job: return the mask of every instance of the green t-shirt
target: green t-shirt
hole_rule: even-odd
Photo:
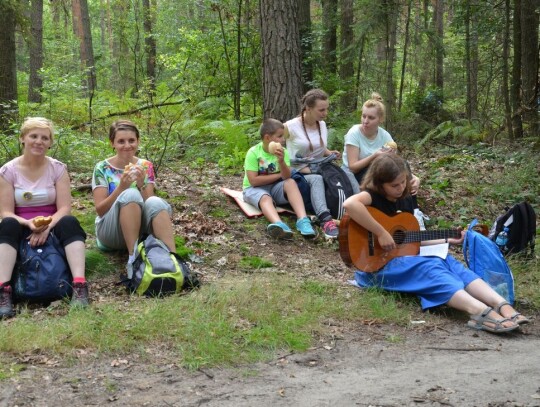
[[[280,169],[278,159],[275,155],[265,152],[263,148],[263,143],[261,142],[250,148],[246,154],[244,166],[245,174],[243,181],[243,190],[251,186],[247,176],[247,171],[254,171],[261,175],[265,175],[279,173]],[[288,151],[284,148],[284,160],[287,165],[290,166],[290,160]]]

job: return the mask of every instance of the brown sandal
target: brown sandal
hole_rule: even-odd
[[[521,325],[527,324],[531,321],[529,319],[518,312],[516,312],[509,317],[507,318],[519,325]],[[501,315],[503,314],[500,311],[502,307],[506,305],[511,306],[510,302],[504,301],[500,303],[493,310]]]

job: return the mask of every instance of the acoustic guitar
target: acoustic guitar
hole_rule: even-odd
[[[368,211],[379,224],[392,235],[397,247],[390,251],[386,251],[379,245],[377,236],[352,220],[347,213],[341,220],[339,227],[339,243],[341,259],[349,266],[354,266],[363,272],[374,272],[379,270],[391,260],[396,257],[419,254],[420,241],[451,238],[458,238],[462,235],[460,230],[444,230],[420,231],[418,221],[411,213],[405,212],[398,213],[390,217],[374,207],[367,206]]]

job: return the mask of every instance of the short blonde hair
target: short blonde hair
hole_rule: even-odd
[[[41,117],[26,117],[20,129],[20,137],[22,138],[32,130],[37,128],[44,129],[49,129],[50,133],[51,141],[53,140],[54,132],[54,126],[51,120]]]
[[[385,105],[383,103],[383,99],[380,94],[376,93],[378,92],[373,92],[370,99],[367,100],[363,105],[362,109],[365,108],[376,108],[378,114],[381,122],[384,122],[386,113]]]

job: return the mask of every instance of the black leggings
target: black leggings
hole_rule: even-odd
[[[64,247],[75,241],[80,241],[84,242],[86,239],[86,234],[80,225],[79,221],[74,216],[68,215],[61,218],[52,230],[62,245]],[[30,229],[20,224],[15,218],[7,217],[0,222],[0,244],[6,243],[18,250],[21,239],[28,237],[31,233]]]

